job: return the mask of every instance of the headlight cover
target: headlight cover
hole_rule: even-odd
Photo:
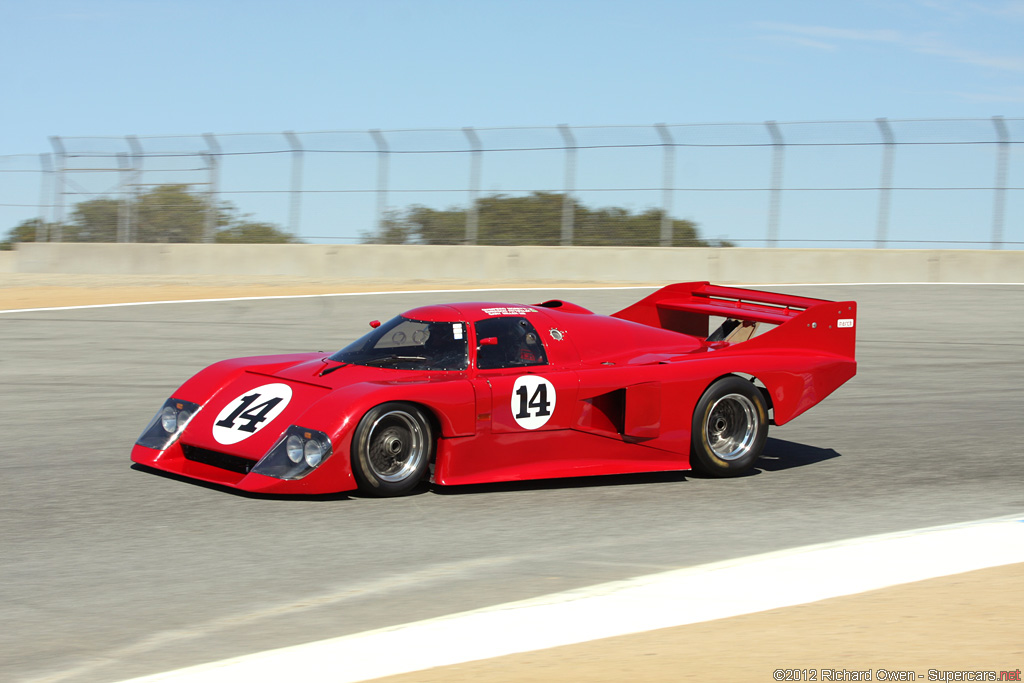
[[[166,401],[144,430],[135,444],[157,450],[164,450],[177,440],[184,428],[200,408],[199,404],[177,399],[172,397]]]
[[[260,460],[251,472],[280,479],[291,480],[301,479],[311,472],[331,455],[333,449],[329,438],[324,432],[291,425],[270,450]]]

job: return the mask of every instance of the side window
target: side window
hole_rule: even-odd
[[[478,346],[477,351],[477,368],[482,369],[534,366],[547,364],[546,352],[534,327],[526,318],[501,316],[478,321],[475,325]],[[494,338],[498,343],[481,345],[480,340]]]

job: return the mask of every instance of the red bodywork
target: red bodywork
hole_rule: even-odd
[[[694,409],[702,394],[716,379],[732,374],[756,379],[765,389],[776,425],[785,423],[817,404],[855,374],[856,302],[836,302],[697,283],[673,284],[610,316],[601,316],[567,302],[553,301],[531,306],[483,303],[446,304],[415,309],[404,315],[416,320],[465,322],[471,356],[466,371],[421,371],[349,365],[322,376],[326,354],[318,353],[233,359],[210,366],[183,384],[172,397],[202,406],[175,441],[162,451],[135,445],[131,458],[142,465],[252,492],[318,494],[356,489],[350,459],[352,432],[366,411],[389,400],[416,403],[430,413],[438,439],[433,481],[445,485],[690,469],[690,432]],[[547,365],[486,370],[476,368],[477,341],[473,323],[506,311],[525,317],[539,333],[547,355]],[[283,479],[247,472],[248,467],[226,469],[218,459],[185,457],[198,451],[253,465],[272,448],[290,424],[328,434],[333,454],[302,479]],[[228,446],[214,438],[214,424],[229,404],[248,391],[268,384],[287,385],[292,395],[285,408],[250,437]],[[556,398],[550,418],[540,427],[523,428],[513,414],[516,379],[535,374],[551,383]],[[707,342],[712,316],[773,325],[768,331],[742,342]]]

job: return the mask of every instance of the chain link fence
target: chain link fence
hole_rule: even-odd
[[[555,243],[581,243],[586,226],[576,225],[574,206],[608,207],[657,216],[660,245],[672,245],[676,218],[696,222],[701,237],[727,240],[740,246],[824,246],[1020,248],[1024,243],[1024,165],[1018,148],[1024,138],[1024,118],[990,118],[615,126],[577,126],[211,134],[192,136],[52,137],[51,149],[39,154],[0,156],[0,232],[35,218],[40,241],[59,241],[76,207],[101,198],[117,202],[116,241],[139,240],[137,199],[153,189],[173,184],[204,200],[207,211],[201,239],[212,241],[226,206],[257,220],[276,224],[304,242],[371,242],[388,217],[412,206],[459,209],[465,213],[464,244],[479,244],[477,207],[482,197],[557,193],[563,202]]]

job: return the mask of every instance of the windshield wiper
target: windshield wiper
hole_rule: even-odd
[[[369,366],[379,364],[384,362],[403,361],[423,361],[428,359],[423,356],[410,356],[391,354],[393,355],[384,356],[367,360],[361,361],[358,364]]]

